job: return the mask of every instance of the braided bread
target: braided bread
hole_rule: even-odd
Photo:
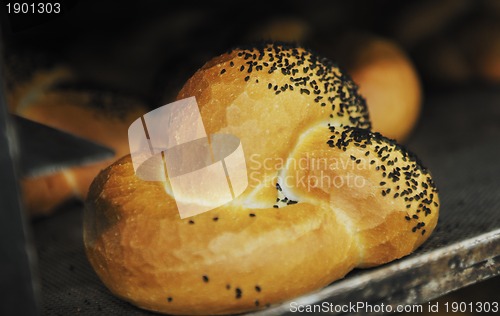
[[[195,216],[181,219],[167,184],[160,181],[145,181],[136,176],[130,156],[122,158],[101,172],[91,185],[84,218],[84,240],[88,258],[104,284],[116,295],[142,308],[170,314],[221,314],[238,313],[261,308],[319,289],[344,276],[354,268],[372,267],[408,255],[427,239],[437,223],[439,203],[436,187],[429,173],[415,156],[391,140],[371,131],[365,103],[354,83],[333,64],[301,48],[268,43],[260,48],[237,49],[211,60],[189,79],[178,95],[178,100],[195,96],[207,133],[233,134],[239,138],[244,150],[249,185],[242,194],[227,204]]]

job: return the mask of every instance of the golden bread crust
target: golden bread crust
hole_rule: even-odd
[[[172,314],[221,314],[238,313],[260,308],[318,289],[342,277],[354,268],[378,265],[407,255],[427,239],[436,224],[438,212],[437,192],[430,176],[413,155],[389,139],[366,129],[369,124],[363,99],[357,94],[355,85],[337,69],[304,50],[271,45],[260,49],[236,50],[212,60],[190,79],[179,94],[179,99],[195,96],[208,134],[229,133],[240,138],[245,154],[250,185],[243,194],[228,204],[189,218],[180,219],[173,197],[169,194],[165,183],[144,181],[135,176],[130,156],[124,157],[106,169],[94,180],[88,196],[84,221],[84,240],[88,258],[101,279],[114,294],[142,308]],[[312,66],[313,73],[303,86],[290,79],[307,76]],[[344,185],[311,182],[321,178],[342,181]],[[314,167],[313,159],[329,162],[318,169]],[[318,96],[332,100],[325,106],[315,100]],[[363,185],[346,183],[351,176]],[[319,87],[327,83],[325,92]],[[285,66],[300,63],[296,68]],[[277,69],[270,72],[275,61]],[[248,73],[249,64],[255,69]]]

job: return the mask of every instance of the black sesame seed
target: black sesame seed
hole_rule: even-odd
[[[221,75],[225,73],[227,71],[224,69],[222,69],[220,73]]]
[[[189,220],[189,224],[194,224],[195,222],[193,220]]]
[[[172,302],[173,298],[172,297],[168,297],[167,300],[168,302]]]
[[[202,277],[203,281],[207,283],[208,281],[209,283],[209,279],[207,275],[203,275]]]
[[[214,217],[213,220],[214,221],[218,221],[219,218],[218,217]]]
[[[227,284],[226,287],[227,290],[231,289],[231,285],[229,284]]]
[[[259,301],[257,300],[255,300],[255,306],[259,306]]]
[[[261,292],[261,287],[257,285],[256,284],[255,289],[257,292]]]
[[[250,213],[249,215],[250,217],[254,217],[257,216],[253,213]]]
[[[246,76],[244,80],[247,81],[250,79],[250,76]]]
[[[242,290],[240,288],[236,288],[235,290],[236,296],[235,294],[236,299],[240,299],[242,296]]]

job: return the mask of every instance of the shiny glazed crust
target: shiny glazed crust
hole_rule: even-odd
[[[354,268],[379,265],[409,254],[427,239],[437,223],[439,203],[436,189],[428,172],[413,155],[391,140],[368,130],[370,126],[364,101],[357,93],[356,86],[333,65],[300,48],[268,45],[259,48],[239,49],[222,55],[209,62],[189,80],[179,94],[179,99],[195,96],[208,134],[229,132],[242,140],[250,184],[243,194],[228,204],[190,218],[180,219],[175,202],[164,183],[143,181],[135,176],[130,156],[124,157],[100,173],[91,186],[84,216],[84,241],[89,260],[103,282],[116,295],[142,308],[172,314],[221,314],[238,313],[265,307],[323,287],[342,277]]]

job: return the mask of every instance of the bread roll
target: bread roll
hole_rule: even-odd
[[[99,172],[118,158],[128,153],[127,130],[132,121],[146,111],[145,106],[139,101],[109,93],[95,91],[55,88],[56,84],[63,82],[71,77],[71,72],[65,68],[59,67],[52,70],[36,72],[28,82],[15,84],[9,95],[10,112],[29,119],[96,142],[109,147],[115,151],[115,157],[88,165],[64,169],[59,172],[39,177],[23,178],[21,182],[21,189],[26,210],[33,216],[46,215],[50,214],[62,203],[72,198],[85,199],[91,182]]]
[[[89,261],[103,282],[115,295],[142,308],[163,313],[185,315],[238,313],[262,308],[321,288],[342,277],[354,268],[376,266],[409,254],[428,238],[437,223],[439,203],[437,192],[429,173],[411,153],[380,134],[371,132],[365,104],[352,81],[330,62],[301,48],[270,44],[259,48],[237,49],[213,59],[191,77],[180,92],[178,98],[196,97],[207,133],[231,133],[241,140],[245,155],[249,186],[242,195],[225,205],[192,217],[181,219],[166,183],[141,180],[135,175],[130,156],[126,156],[101,172],[91,185],[84,217],[84,242]]]

